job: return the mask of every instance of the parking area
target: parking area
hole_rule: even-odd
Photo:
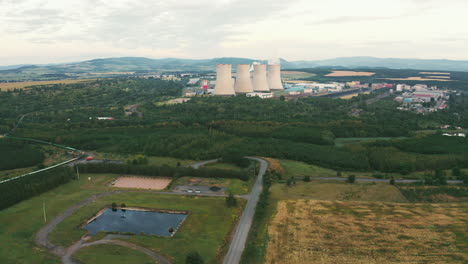
[[[195,194],[199,193],[202,194],[225,194],[225,188],[223,187],[211,186],[191,185],[177,185],[173,188],[173,192],[196,193]]]

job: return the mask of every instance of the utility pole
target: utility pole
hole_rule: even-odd
[[[79,180],[80,178],[79,173],[78,166],[76,166],[77,179]]]
[[[46,223],[47,219],[46,218],[46,214],[45,201],[43,201],[43,209],[44,219],[44,223]]]

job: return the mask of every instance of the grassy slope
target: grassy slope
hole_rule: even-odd
[[[150,257],[143,253],[124,247],[116,245],[94,245],[96,246],[87,247],[80,250],[73,256],[73,259],[81,263],[86,264],[100,264],[104,263],[123,264],[133,263],[136,264],[154,264],[154,261]]]

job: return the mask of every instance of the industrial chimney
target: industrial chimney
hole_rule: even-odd
[[[250,76],[250,65],[248,64],[239,64],[237,65],[237,69],[236,82],[234,87],[236,93],[248,93],[253,92],[253,88],[252,83]]]
[[[281,75],[280,64],[270,64],[268,67],[268,80],[269,86],[271,90],[284,90],[281,80]]]
[[[268,84],[266,73],[266,65],[264,64],[254,64],[253,86],[254,91],[259,92],[269,92],[270,90]]]
[[[216,95],[235,95],[235,93],[233,85],[231,73],[232,65],[230,64],[218,64],[216,68],[217,76],[214,93]]]

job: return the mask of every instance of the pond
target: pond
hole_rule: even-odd
[[[170,228],[177,230],[179,226],[188,215],[185,213],[171,213],[151,211],[133,210],[127,210],[123,211],[119,209],[115,211],[109,208],[99,215],[93,220],[83,227],[92,235],[94,235],[98,232],[102,231],[109,232],[132,233],[138,234],[142,233],[150,235],[165,236],[171,236]]]

